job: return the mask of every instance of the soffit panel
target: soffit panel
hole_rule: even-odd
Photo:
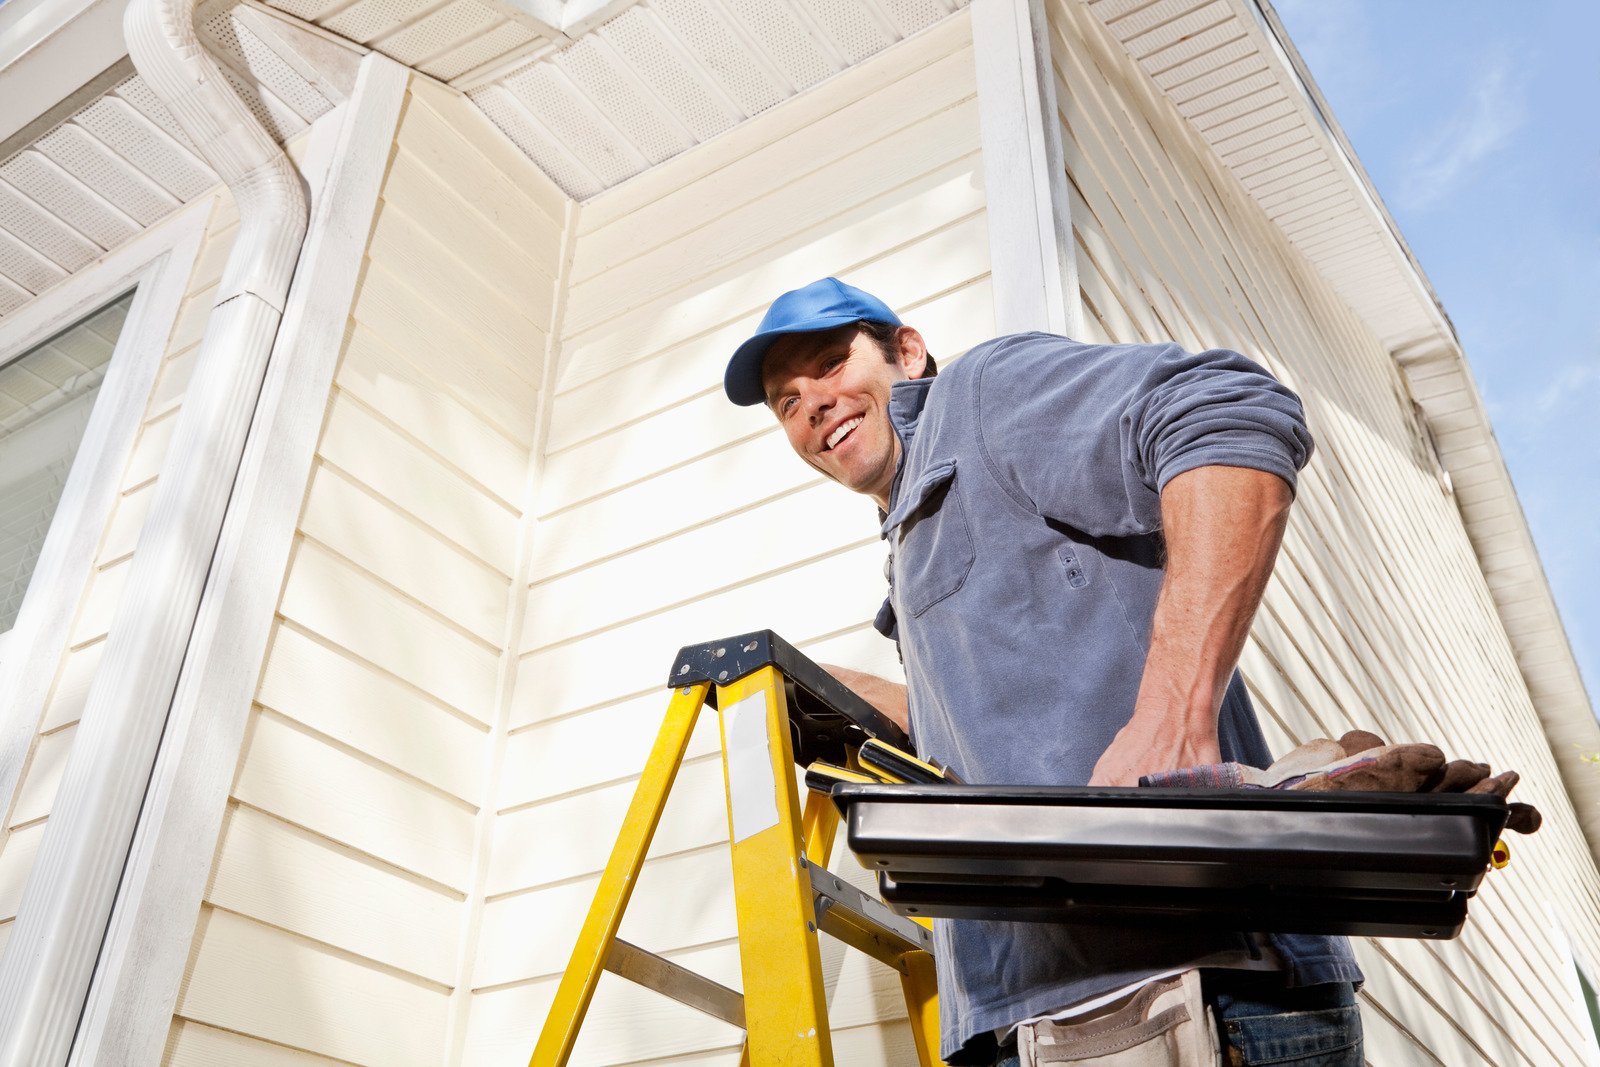
[[[1352,187],[1318,118],[1274,54],[1246,0],[1089,0],[1088,6],[1169,97],[1196,133],[1259,200],[1295,185],[1297,176],[1336,175],[1305,195],[1262,203],[1289,239],[1391,349],[1417,337],[1440,333],[1442,317],[1429,299],[1410,282],[1415,270],[1393,239],[1386,219]],[[1400,300],[1391,300],[1368,283],[1379,272],[1399,286]]]
[[[457,81],[474,103],[570,196],[585,200],[794,96],[964,7],[966,0],[649,0],[626,9],[576,41],[562,41],[482,83],[474,75]]]
[[[1253,58],[1258,54],[1254,44],[1239,26],[1220,24],[1177,42],[1144,58],[1143,65],[1163,90],[1180,94],[1173,99],[1184,99],[1194,91],[1203,92],[1222,84],[1229,76],[1216,73],[1243,58]],[[1198,83],[1198,88],[1191,91],[1191,83]]]
[[[506,10],[478,0],[332,0],[266,0],[271,7],[449,83],[471,73],[550,47],[557,35],[518,21]]]

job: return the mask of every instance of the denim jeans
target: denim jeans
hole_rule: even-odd
[[[1241,971],[1204,971],[1201,989],[1217,1020],[1223,1064],[1232,1067],[1360,1067],[1364,1063],[1361,1022],[1352,983],[1336,983],[1289,989],[1278,975]],[[1002,1049],[995,1067],[1019,1067],[1019,1058],[1014,1045]]]

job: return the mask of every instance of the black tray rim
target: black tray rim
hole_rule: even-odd
[[[847,816],[855,804],[875,802],[1031,806],[1263,810],[1272,811],[1426,815],[1431,814],[1470,815],[1503,822],[1509,813],[1506,799],[1490,794],[1370,792],[1308,792],[1261,789],[1240,790],[1090,787],[1019,785],[1009,786],[845,783],[834,787],[831,796],[836,806]]]

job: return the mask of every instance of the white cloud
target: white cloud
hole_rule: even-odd
[[[1470,169],[1504,146],[1523,122],[1522,88],[1510,75],[1511,65],[1504,55],[1490,62],[1461,109],[1411,155],[1400,199],[1414,210],[1428,207],[1443,198]]]
[[[1542,418],[1553,414],[1565,404],[1582,398],[1585,391],[1600,385],[1600,367],[1592,364],[1576,364],[1568,366],[1531,400],[1530,405],[1535,416]]]
[[[1590,361],[1569,363],[1558,368],[1542,385],[1521,390],[1513,394],[1502,381],[1500,388],[1492,389],[1485,382],[1484,399],[1492,421],[1506,446],[1515,448],[1547,437],[1554,422],[1578,417],[1581,413],[1594,411],[1600,402],[1600,358]]]

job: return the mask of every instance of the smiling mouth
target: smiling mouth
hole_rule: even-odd
[[[864,416],[857,416],[842,423],[830,434],[825,444],[823,451],[830,451],[849,435],[863,420]]]

